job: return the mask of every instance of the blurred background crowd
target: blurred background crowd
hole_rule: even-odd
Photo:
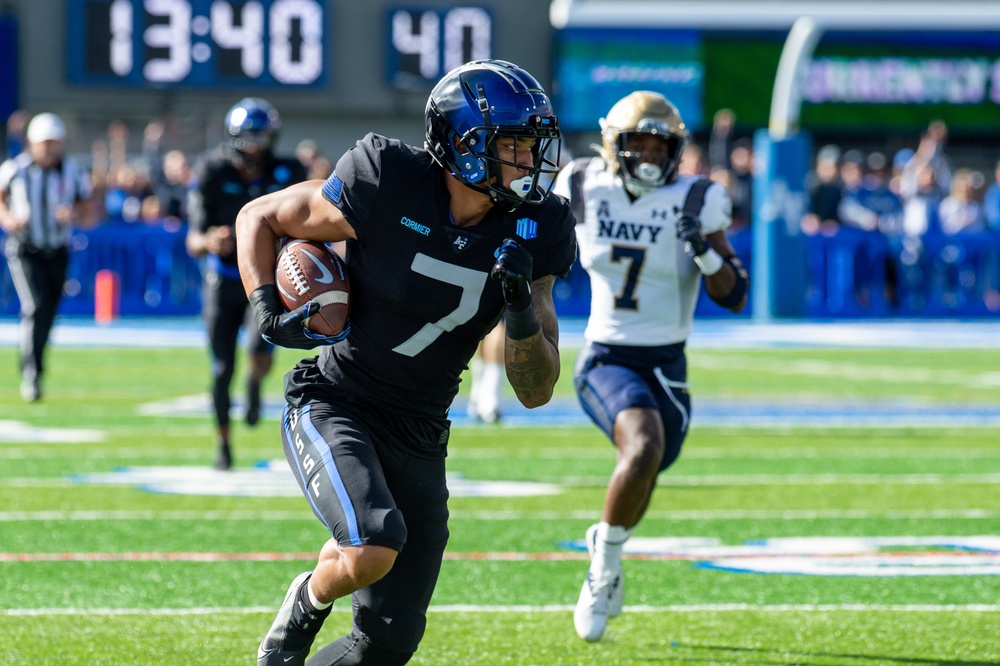
[[[816,147],[806,185],[808,203],[800,225],[809,249],[805,258],[815,281],[834,271],[849,273],[836,278],[850,282],[857,311],[864,312],[875,298],[886,307],[881,312],[921,310],[936,282],[946,305],[971,292],[987,311],[1000,311],[1000,248],[1000,201],[1000,158],[992,172],[953,162],[948,151],[948,127],[936,119],[908,146],[892,152],[829,144]],[[196,187],[196,166],[205,155],[188,153],[172,144],[167,122],[156,117],[143,127],[132,129],[122,120],[110,121],[105,135],[92,138],[90,155],[78,156],[90,169],[97,202],[103,207],[97,217],[105,223],[156,225],[176,231],[186,222],[188,192]],[[705,175],[727,187],[733,201],[733,224],[729,233],[749,257],[755,168],[753,135],[737,131],[736,116],[729,108],[717,111],[710,131],[692,135],[680,169],[684,173]],[[339,155],[326,155],[317,140],[306,138],[294,145],[294,153],[312,179],[326,179]],[[19,109],[6,120],[6,154],[10,158],[22,149],[29,113]],[[851,255],[839,263],[831,254]]]

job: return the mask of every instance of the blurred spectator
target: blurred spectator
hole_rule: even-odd
[[[977,298],[978,282],[982,279],[986,284],[990,284],[990,277],[976,273],[983,268],[977,265],[976,254],[973,249],[976,244],[972,239],[962,242],[952,238],[947,239],[933,258],[933,273],[932,280],[943,304],[949,308],[960,308],[971,298]],[[967,235],[983,231],[985,227],[982,209],[975,196],[976,180],[974,171],[961,167],[952,174],[950,193],[942,200],[938,210],[941,231],[946,236]],[[991,296],[985,292],[982,296],[985,303]]]
[[[839,233],[852,232],[847,238],[855,237],[855,248],[853,261],[855,293],[859,304],[866,308],[870,302],[872,286],[879,293],[883,293],[887,301],[895,303],[897,297],[896,282],[897,272],[891,249],[901,239],[902,221],[902,201],[889,189],[887,164],[883,153],[874,152],[866,159],[858,150],[844,153],[840,176],[844,185],[843,195],[838,210],[839,218],[845,227]]]
[[[684,149],[678,169],[678,173],[682,175],[688,175],[707,176],[709,172],[705,160],[704,150],[696,144],[691,143]]]
[[[188,201],[190,191],[196,187],[196,178],[186,155],[181,150],[172,150],[163,155],[162,180],[154,186],[154,193],[161,210],[161,217],[169,224],[174,225],[188,220]]]
[[[985,228],[982,208],[974,196],[974,172],[968,169],[963,168],[955,171],[952,178],[950,194],[941,201],[939,208],[939,218],[942,232],[947,235],[981,231]]]
[[[162,222],[169,227],[175,228],[188,219],[188,201],[191,191],[196,185],[196,178],[192,167],[185,153],[175,149],[163,153],[163,145],[166,132],[166,123],[157,117],[147,124],[143,134],[142,159],[143,171],[147,174],[149,192],[144,192],[140,210],[141,219],[148,222]]]
[[[313,180],[326,180],[333,172],[334,167],[330,160],[323,156],[317,156],[310,165],[308,171],[308,179]]]
[[[938,230],[938,209],[943,196],[937,181],[936,171],[927,163],[915,165],[912,169],[909,164],[900,181],[901,185],[900,189],[904,202],[903,230],[906,235],[913,237],[919,237],[929,232]]]
[[[946,124],[942,121],[932,121],[926,131],[921,137],[914,159],[927,163],[935,170],[936,180],[943,191],[947,192],[951,186],[952,170],[951,163],[944,151],[948,136],[948,130]]]
[[[742,228],[750,225],[752,212],[753,162],[752,141],[746,137],[735,141],[729,156],[731,182],[729,190],[732,202],[732,222],[734,226]]]
[[[125,165],[128,160],[127,146],[128,132],[128,127],[122,120],[114,120],[109,123],[107,132],[109,161],[108,168],[110,172]]]
[[[832,236],[840,226],[838,211],[842,197],[843,187],[839,173],[840,149],[833,145],[826,145],[817,152],[815,168],[807,184],[809,195],[809,209],[802,221],[802,231],[810,236],[819,233]]]
[[[91,174],[93,198],[103,205],[106,192],[108,174],[110,167],[110,160],[109,149],[107,140],[102,138],[93,141],[91,147]]]
[[[162,143],[165,132],[165,123],[161,120],[155,118],[147,124],[143,134],[142,155],[148,176],[153,187],[163,181],[163,166]]]
[[[890,188],[902,201],[903,197],[901,182],[903,173],[907,164],[913,157],[915,151],[909,148],[904,148],[899,150],[894,154],[892,162],[892,168],[889,185]]]
[[[877,216],[860,204],[859,197],[864,183],[864,172],[863,168],[864,158],[861,152],[856,150],[850,150],[843,154],[840,170],[840,176],[843,187],[841,200],[838,210],[838,219],[845,225],[865,230],[874,230],[877,226]]]
[[[985,193],[983,205],[983,210],[986,227],[995,232],[1000,232],[1000,160],[995,164],[994,177],[994,181],[990,184]]]
[[[309,173],[314,163],[321,155],[318,143],[312,139],[304,139],[297,144],[295,151],[295,156],[302,165],[307,173]]]
[[[25,133],[28,121],[30,116],[26,110],[22,109],[18,109],[11,113],[6,122],[6,158],[13,158],[25,150]]]
[[[847,225],[870,231],[878,231],[888,234],[900,233],[902,226],[902,201],[889,187],[888,171],[885,156],[880,152],[873,152],[863,162],[859,152],[851,151],[845,155],[841,173],[844,184],[844,195],[839,208],[840,219]]]
[[[1000,311],[1000,247],[990,251],[984,266],[987,273],[984,277],[984,303],[991,312]],[[985,193],[983,207],[985,226],[992,234],[1000,234],[1000,161],[998,161],[994,170],[994,181],[990,184]]]
[[[126,163],[111,170],[108,175],[105,196],[105,208],[109,219],[114,221],[135,222],[142,219],[142,201],[153,193],[144,164]]]
[[[713,118],[713,124],[709,140],[708,155],[708,161],[710,169],[732,169],[731,156],[734,145],[733,132],[735,125],[735,115],[732,110],[724,108],[717,111]]]

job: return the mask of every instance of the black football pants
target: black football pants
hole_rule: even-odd
[[[15,248],[8,248],[8,261],[11,274],[20,303],[20,363],[24,379],[33,380],[40,378],[44,370],[43,357],[62,296],[69,263],[69,249],[45,250],[29,249],[22,245]]]
[[[286,408],[282,431],[284,450],[294,475],[314,511],[343,548],[365,544],[392,547],[400,553],[387,576],[353,594],[354,632],[321,650],[308,664],[403,664],[416,649],[425,629],[426,613],[439,573],[448,536],[448,497],[443,450],[436,459],[417,454],[410,445],[425,422],[370,411],[346,401],[312,402]],[[437,442],[438,432],[430,437]]]
[[[203,313],[207,327],[212,358],[212,385],[211,389],[216,423],[221,427],[230,423],[230,387],[235,371],[239,332],[245,324],[249,354],[270,353],[273,349],[261,336],[248,306],[248,301],[241,280],[224,278],[215,273],[210,273],[206,276],[203,294]]]

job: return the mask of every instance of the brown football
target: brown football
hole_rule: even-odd
[[[284,245],[277,256],[275,280],[284,305],[289,312],[312,300],[318,300],[321,309],[305,321],[308,329],[321,335],[332,336],[340,334],[347,324],[350,307],[350,295],[349,278],[345,264],[338,254],[322,242],[298,239],[292,239]]]

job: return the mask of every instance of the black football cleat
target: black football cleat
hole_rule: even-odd
[[[304,666],[312,644],[324,621],[331,611],[332,606],[323,610],[309,612],[300,597],[313,572],[304,572],[295,578],[289,588],[273,623],[258,649],[257,662],[258,666]]]
[[[230,446],[228,441],[224,440],[219,442],[217,459],[214,464],[214,468],[221,471],[229,470],[232,466],[232,458]]]
[[[247,387],[247,407],[245,417],[246,424],[251,427],[256,426],[260,418],[261,403],[260,382],[248,382]]]

